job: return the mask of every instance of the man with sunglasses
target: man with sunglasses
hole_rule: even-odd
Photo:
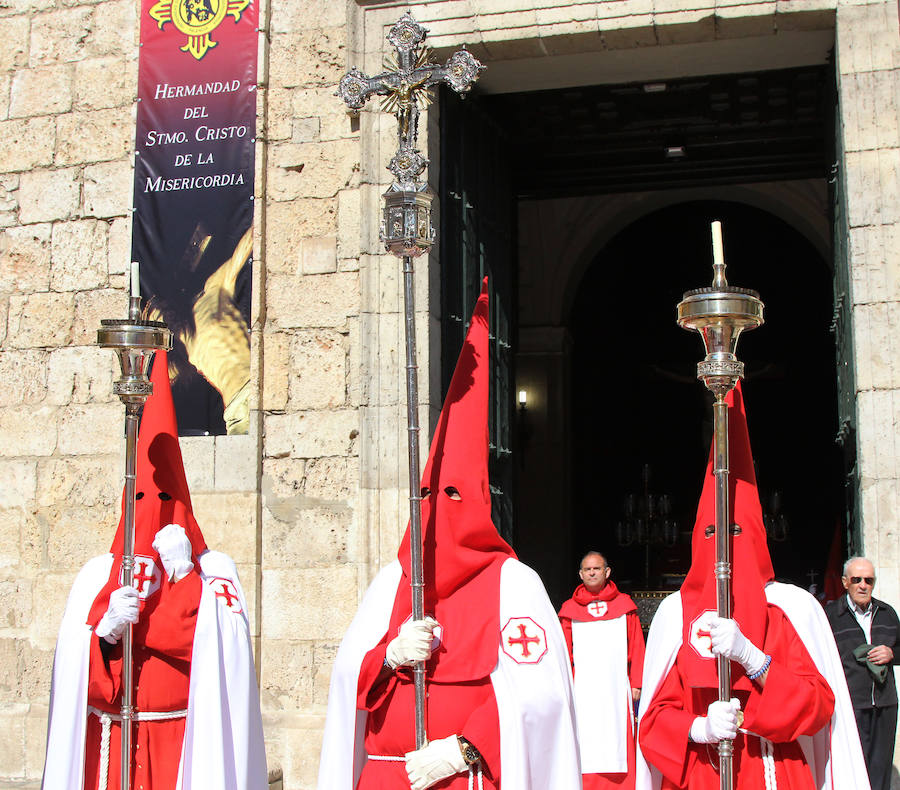
[[[826,604],[826,613],[835,637],[847,681],[872,790],[889,790],[897,721],[898,703],[893,667],[900,657],[900,621],[893,607],[872,597],[875,580],[874,565],[865,557],[854,557],[847,560],[843,568],[842,583],[848,594]]]

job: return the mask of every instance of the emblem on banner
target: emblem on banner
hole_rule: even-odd
[[[606,613],[608,609],[607,601],[593,601],[587,605],[587,611],[595,618],[603,617]]]
[[[715,658],[714,653],[712,651],[712,643],[710,625],[712,618],[716,616],[716,611],[712,610],[705,610],[696,617],[692,622],[690,628],[690,645],[701,658]]]
[[[137,591],[140,600],[145,600],[159,589],[161,584],[161,576],[152,558],[135,554],[134,559],[133,579],[132,585]],[[119,581],[121,585],[123,579],[123,573],[120,569]]]
[[[157,23],[161,31],[167,22],[172,22],[176,29],[187,36],[187,43],[180,49],[189,53],[198,60],[202,59],[209,49],[218,45],[209,35],[217,28],[227,15],[232,15],[237,23],[240,19],[241,15],[250,3],[250,0],[161,0],[150,8],[149,14]]]
[[[223,602],[228,609],[236,614],[241,614],[243,611],[237,591],[234,585],[230,580],[219,577],[215,577],[209,583],[213,590],[217,601]]]
[[[530,617],[514,617],[509,619],[501,631],[501,649],[514,661],[519,664],[535,664],[539,663],[548,650],[545,630]]]

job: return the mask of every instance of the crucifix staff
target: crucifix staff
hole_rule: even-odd
[[[715,565],[717,616],[724,618],[732,618],[732,536],[729,521],[729,479],[728,410],[725,398],[743,376],[744,364],[734,355],[741,331],[755,328],[763,324],[763,305],[756,291],[728,285],[725,275],[725,265],[720,221],[712,224],[712,237],[714,278],[711,286],[686,292],[677,307],[677,321],[680,327],[701,333],[707,355],[697,366],[697,376],[714,395],[713,413],[714,421],[715,537],[716,560]],[[725,739],[718,742],[720,790],[733,790],[733,741]],[[731,681],[730,660],[719,654],[716,658],[718,681],[718,700],[727,702],[731,697]]]
[[[443,82],[460,94],[468,92],[484,66],[465,49],[454,52],[443,66],[431,63],[429,50],[422,46],[427,32],[407,11],[390,30],[386,40],[397,50],[386,61],[386,71],[371,78],[354,67],[340,81],[337,93],[354,113],[358,113],[373,94],[383,96],[382,109],[396,115],[398,123],[398,149],[387,168],[396,178],[384,195],[385,206],[381,226],[381,238],[387,250],[403,260],[409,477],[412,619],[424,619],[424,583],[420,497],[418,397],[415,320],[413,259],[427,252],[434,244],[436,233],[432,224],[431,205],[433,194],[424,181],[419,180],[429,163],[416,148],[420,110],[426,108],[432,100],[430,88]],[[416,749],[423,748],[428,743],[425,725],[425,668],[423,660],[413,665],[415,708]]]

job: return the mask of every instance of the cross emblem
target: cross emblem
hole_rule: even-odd
[[[690,628],[690,646],[703,658],[713,658],[710,622],[712,618],[716,616],[716,611],[712,610],[705,610],[698,615],[692,622]]]
[[[593,617],[598,618],[606,614],[608,607],[606,601],[593,601],[586,606],[588,611]]]
[[[506,655],[519,664],[537,664],[547,652],[546,631],[530,617],[516,617],[510,619],[501,631],[501,648]]]
[[[139,594],[145,592],[144,587],[145,583],[154,581],[154,572],[147,573],[149,562],[145,561],[135,562],[138,567],[137,571],[133,574],[133,581]]]
[[[231,611],[237,614],[243,613],[239,597],[233,583],[227,579],[216,577],[209,582],[212,587],[216,598],[224,601],[226,607]]]
[[[372,94],[383,96],[382,109],[397,115],[399,148],[389,167],[399,182],[409,184],[415,181],[427,165],[427,161],[416,149],[418,121],[420,110],[426,108],[432,101],[431,87],[444,82],[461,95],[468,92],[484,66],[465,49],[454,52],[443,66],[430,63],[430,49],[421,46],[428,31],[407,12],[390,30],[387,40],[396,50],[396,55],[391,54],[385,58],[386,71],[371,78],[354,66],[340,81],[337,93],[354,113],[358,113]]]

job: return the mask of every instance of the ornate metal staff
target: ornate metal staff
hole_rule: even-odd
[[[763,323],[763,305],[756,291],[727,285],[720,223],[716,220],[712,225],[714,272],[712,286],[685,292],[677,308],[677,322],[682,328],[696,330],[701,334],[707,357],[697,365],[697,376],[714,395],[714,473],[716,485],[715,511],[716,587],[717,613],[719,617],[730,618],[732,613],[732,538],[729,520],[729,484],[728,410],[724,399],[743,375],[744,366],[734,354],[741,331],[756,328]],[[733,790],[732,756],[733,741],[725,739],[718,743],[720,790]],[[729,659],[717,655],[718,699],[726,701],[731,698],[731,676]]]
[[[432,99],[429,88],[443,82],[462,95],[468,92],[484,66],[465,49],[454,52],[443,67],[430,63],[428,48],[421,46],[428,32],[407,11],[390,30],[387,40],[398,52],[386,59],[384,73],[370,78],[354,67],[341,79],[337,93],[354,113],[358,113],[372,94],[384,96],[382,108],[397,116],[399,147],[387,168],[396,178],[383,196],[385,202],[381,228],[381,237],[387,251],[403,259],[406,350],[410,523],[412,618],[424,618],[424,589],[420,497],[418,401],[413,276],[413,259],[427,252],[434,243],[436,234],[432,224],[431,205],[434,195],[425,182],[419,179],[429,163],[416,148],[420,109],[427,107]],[[427,745],[425,726],[425,666],[420,660],[414,667],[416,749]]]
[[[172,335],[164,322],[142,320],[138,263],[131,263],[131,287],[128,319],[103,319],[97,334],[98,346],[115,350],[120,362],[122,377],[114,383],[114,392],[126,406],[126,448],[124,514],[124,540],[122,566],[122,585],[131,585],[133,581],[134,555],[134,523],[137,443],[139,410],[153,390],[147,374],[150,361],[156,349],[172,349]],[[132,727],[135,712],[133,702],[133,656],[132,627],[129,623],[124,632],[122,641],[123,655],[121,722],[121,760],[120,787],[127,790],[130,786]]]

